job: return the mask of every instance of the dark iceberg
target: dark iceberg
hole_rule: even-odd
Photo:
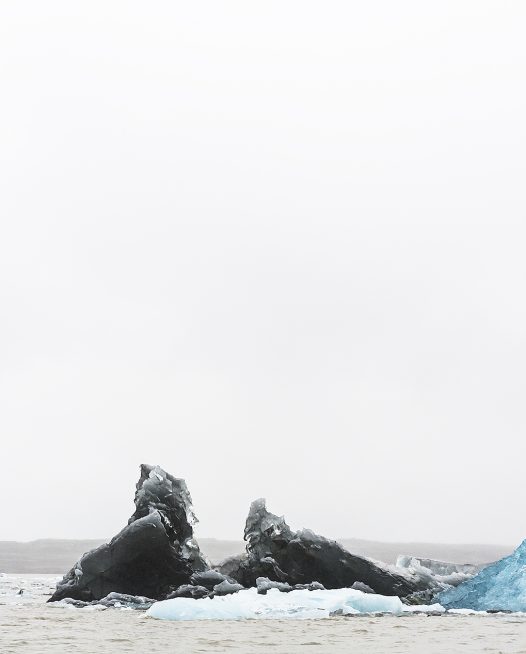
[[[205,571],[209,567],[193,537],[193,525],[197,521],[193,513],[190,494],[184,480],[175,478],[157,466],[142,464],[141,475],[136,487],[135,500],[136,509],[125,528],[109,542],[85,554],[81,558],[57,585],[56,591],[49,601],[56,601],[68,598],[88,602],[102,599],[113,593],[157,599],[163,599],[180,586],[192,583],[192,574]]]
[[[349,588],[358,582],[367,586],[376,593],[404,597],[423,589],[423,586],[406,577],[379,566],[370,560],[351,554],[335,541],[329,540],[306,529],[295,532],[291,530],[284,519],[267,511],[264,498],[252,503],[246,523],[244,535],[246,542],[246,555],[230,558],[218,567],[221,572],[232,577],[245,587],[257,586],[258,578],[293,586],[318,582],[328,589]]]
[[[184,480],[172,476],[159,467],[143,464],[135,495],[135,511],[124,528],[110,542],[84,554],[60,582],[49,601],[65,600],[78,606],[99,603],[105,606],[147,607],[152,601],[179,597],[194,598],[213,597],[235,593],[245,588],[256,587],[261,595],[276,588],[284,593],[300,589],[311,590],[353,588],[384,595],[395,595],[419,602],[445,587],[433,580],[433,574],[421,565],[416,568],[413,559],[408,569],[400,569],[400,573],[392,566],[383,567],[369,559],[351,554],[335,541],[329,540],[308,530],[292,531],[283,518],[268,512],[263,499],[252,502],[245,528],[246,553],[226,560],[214,570],[210,568],[193,537],[194,516],[189,492]]]
[[[105,597],[99,600],[94,600],[90,602],[85,601],[68,597],[64,598],[62,602],[73,606],[77,608],[82,608],[96,605],[107,608],[126,608],[144,611],[150,608],[156,601],[150,598],[111,592]]]

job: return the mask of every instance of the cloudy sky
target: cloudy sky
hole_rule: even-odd
[[[0,3],[0,141],[0,409],[2,517],[0,539],[112,536],[128,519],[140,462],[158,463],[190,484],[202,536],[240,538],[250,500],[266,495],[270,509],[328,536],[517,544],[525,536],[526,226],[525,216],[526,4],[520,0],[402,1],[231,1],[173,2],[20,0]]]

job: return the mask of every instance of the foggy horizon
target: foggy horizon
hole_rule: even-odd
[[[259,7],[238,1],[143,5],[133,0],[80,2],[23,0],[5,5],[0,42],[2,68],[0,278],[0,374],[3,513],[0,540],[27,541],[42,538],[111,538],[128,522],[141,462],[156,464],[187,483],[199,521],[195,537],[240,540],[251,501],[261,497],[294,528],[306,527],[326,537],[402,542],[519,544],[523,539],[526,344],[524,166],[526,147],[524,3],[495,1],[330,3],[269,2]]]
[[[393,540],[368,538],[359,534],[349,535],[342,533],[338,535],[319,534],[334,540],[339,541],[349,541],[353,540],[366,542],[392,544],[403,543],[442,545],[457,545],[461,546],[472,545],[483,545],[509,547],[510,551],[518,544],[509,542],[493,541],[461,541],[406,539]],[[109,542],[114,535],[127,524],[127,517],[120,526],[117,519],[115,531],[110,534],[94,535],[83,536],[83,535],[65,537],[50,535],[26,539],[5,538],[0,541],[7,542],[27,543],[50,540],[97,541]],[[238,536],[220,537],[202,531],[200,520],[194,527],[194,536],[197,541],[206,540],[228,541],[244,543],[243,535],[244,521]],[[285,514],[286,520],[290,527],[296,530],[304,528],[310,529],[309,525],[292,524]],[[271,507],[267,505],[268,509],[273,512]]]

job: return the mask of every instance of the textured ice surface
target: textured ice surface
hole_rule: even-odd
[[[159,467],[142,464],[141,475],[136,487],[135,500],[136,509],[125,528],[108,543],[85,554],[62,579],[50,601],[57,601],[68,598],[85,602],[100,600],[112,592],[158,599],[164,598],[180,585],[189,583],[192,573],[205,570],[209,567],[193,537],[193,526],[196,520],[191,503],[191,498],[184,480],[173,477]]]
[[[239,592],[245,588],[237,583],[233,583],[225,579],[220,583],[214,586],[213,590],[214,594],[219,596],[224,595],[228,595]]]
[[[369,612],[388,612],[397,614],[403,612],[404,606],[399,598],[367,594],[355,590],[347,589],[325,590],[321,591],[295,590],[288,593],[281,592],[277,589],[269,589],[265,595],[258,594],[257,589],[251,588],[232,595],[197,600],[180,598],[158,602],[148,610],[147,615],[158,619],[177,620],[281,618],[324,618],[336,611],[346,614]]]
[[[423,583],[428,583],[431,590],[436,585],[436,592],[449,586],[456,586],[472,577],[480,570],[481,566],[466,564],[458,564],[435,560],[405,555],[400,555],[397,559],[395,568],[399,573],[406,572],[414,579],[418,579]]]
[[[279,582],[273,581],[265,577],[258,577],[256,580],[256,586],[258,594],[264,594],[271,589],[276,589],[282,592],[290,592],[294,590],[325,590],[324,586],[318,582],[312,582],[308,584],[297,584],[293,586],[285,582]]]
[[[285,594],[275,588],[269,589],[265,595],[258,594],[257,589],[251,588],[232,595],[194,600],[181,598],[157,602],[147,611],[147,615],[155,618],[169,620],[224,620],[247,619],[305,619],[328,618],[331,614],[346,615],[365,613],[387,613],[398,614],[417,611],[428,612],[444,612],[440,605],[411,607],[404,605],[398,597],[369,594],[348,588],[328,590],[294,590]]]
[[[247,556],[232,557],[218,566],[221,572],[232,577],[245,587],[255,586],[258,578],[265,577],[272,581],[284,583],[294,586],[318,582],[328,589],[338,589],[351,586],[356,582],[361,582],[379,594],[405,596],[429,587],[426,579],[423,583],[419,577],[412,577],[404,571],[402,575],[393,566],[389,569],[363,557],[353,555],[336,542],[322,537],[307,529],[295,532],[288,525],[283,517],[270,513],[266,508],[264,498],[252,502],[246,522],[244,537],[247,543]]]
[[[446,576],[454,574],[462,574],[468,576],[472,576],[481,569],[482,566],[471,564],[460,564],[419,557],[408,555],[399,555],[396,562],[396,566],[404,568],[417,567],[426,569],[434,575],[439,576]]]
[[[444,613],[444,608],[438,604],[427,606],[405,606],[397,596],[374,595],[349,588],[340,588],[332,590],[293,590],[287,593],[280,592],[277,588],[270,588],[265,595],[258,594],[256,587],[232,595],[196,600],[179,598],[155,603],[147,612],[148,616],[162,620],[231,620],[254,619],[312,619],[327,618],[333,615],[354,615],[362,613],[390,613],[396,615],[403,613]]]
[[[511,555],[486,567],[475,576],[455,588],[445,591],[438,596],[437,600],[447,608],[456,608],[471,609],[479,611],[494,610],[526,611],[526,539]]]
[[[61,602],[65,604],[74,606],[76,608],[91,608],[95,607],[102,608],[124,608],[144,611],[152,606],[155,600],[145,597],[112,592],[102,599],[87,602],[71,598],[64,598]]]

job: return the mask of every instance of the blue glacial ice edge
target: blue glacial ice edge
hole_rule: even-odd
[[[486,567],[473,577],[456,587],[442,592],[434,599],[447,609],[470,609],[478,611],[500,610],[518,612],[526,612],[526,540],[524,540],[518,548],[510,555]]]
[[[178,598],[155,602],[147,612],[150,617],[167,620],[227,620],[250,619],[306,619],[327,618],[332,615],[353,615],[363,613],[383,613],[400,614],[408,612],[444,612],[444,608],[437,604],[426,606],[419,605],[407,606],[396,596],[386,596],[367,593],[347,588],[328,590],[296,590],[286,593],[281,592],[277,589],[271,589],[264,595],[258,594],[256,587],[228,595],[202,599]]]

